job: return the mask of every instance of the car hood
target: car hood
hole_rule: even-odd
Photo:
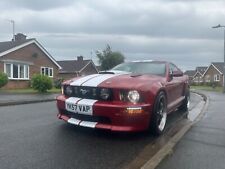
[[[165,80],[165,77],[158,76],[154,75],[150,75],[132,74],[128,73],[126,74],[122,73],[124,74],[97,74],[89,75],[87,76],[74,79],[71,80],[66,82],[66,84],[70,83],[68,84],[75,86],[81,86],[100,87],[112,88],[127,89],[138,89],[143,88],[146,86],[153,85],[151,84],[157,83],[161,83],[163,84]]]
[[[98,86],[102,87],[115,88],[137,89],[143,89],[148,86],[152,85],[155,83],[164,83],[165,79],[164,77],[153,75],[149,75],[131,74],[124,74],[122,75],[118,75],[120,76],[113,77],[105,81]]]

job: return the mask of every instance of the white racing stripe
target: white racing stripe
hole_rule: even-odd
[[[65,102],[69,103],[73,103],[74,104],[82,98],[73,97],[71,97],[67,99],[66,100]]]
[[[82,84],[90,79],[94,78],[98,76],[102,76],[99,74],[93,74],[91,75],[90,75],[83,77],[80,78],[71,83],[70,85],[74,86],[78,86],[82,85]]]
[[[78,104],[85,105],[93,106],[96,101],[97,103],[97,100],[87,99],[83,99],[79,101]]]
[[[77,125],[82,121],[74,118],[70,118],[67,122],[71,124]]]
[[[96,124],[98,123],[96,122],[82,121],[79,125],[84,127],[95,128]]]
[[[70,118],[70,120],[69,118],[67,122],[74,125],[85,127],[91,128],[95,128],[95,127],[97,123],[97,122],[83,121],[73,118]]]
[[[67,99],[66,98],[65,105],[66,110],[72,112],[80,114],[89,115],[93,115],[93,106],[97,101],[98,100],[87,99],[83,99],[75,97],[71,97]],[[98,85],[106,80],[116,76],[118,76],[121,74],[93,74],[95,75],[91,75],[84,77],[83,77],[71,83],[70,85],[75,86],[82,86],[97,87]],[[67,122],[75,125],[79,125],[84,127],[95,128],[97,122],[82,121],[74,118],[70,118]]]
[[[97,76],[94,78],[89,80],[82,84],[82,86],[96,87],[101,83],[110,78],[121,75],[119,74],[101,74],[101,76]]]

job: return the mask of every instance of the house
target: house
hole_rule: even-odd
[[[223,71],[224,63],[222,62],[212,62],[210,66],[207,69],[204,74],[204,79],[205,83],[218,83],[219,86],[223,86],[223,79],[224,81]]]
[[[83,56],[79,56],[78,55],[77,60],[69,60],[57,61],[57,62],[62,68],[59,72],[59,73],[58,77],[64,79],[68,79],[79,76],[84,76],[86,75],[98,73],[98,70],[92,60],[85,60],[84,61]]]
[[[19,33],[15,36],[14,40],[10,41],[0,42],[0,71],[5,72],[8,76],[9,82],[4,88],[10,89],[21,88],[26,88],[30,86],[30,80],[34,74],[43,74],[48,76],[52,78],[56,78],[61,67],[56,61],[40,43],[35,39],[27,39],[25,35]]]
[[[196,67],[196,71],[193,77],[193,82],[196,84],[200,84],[204,83],[204,77],[203,76],[207,68],[208,67]]]
[[[183,73],[189,77],[189,84],[193,84],[193,79],[196,72],[196,70],[188,70]]]
[[[102,72],[101,67],[100,65],[99,65],[97,66],[96,67],[99,73],[101,70]]]

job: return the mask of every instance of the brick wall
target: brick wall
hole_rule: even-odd
[[[88,66],[85,67],[80,74],[81,75],[87,75],[94,74],[98,73],[94,67],[92,63],[89,63]]]
[[[64,79],[64,80],[68,80],[72,78],[77,77],[77,74],[75,73],[59,73],[58,77]]]
[[[60,78],[64,78],[62,79],[66,80],[79,76],[84,76],[92,74],[94,74],[98,73],[93,65],[91,63],[87,65],[79,74],[75,73],[59,73],[58,77]]]
[[[208,80],[210,80],[210,82],[214,82],[214,76],[215,74],[219,74],[220,78],[220,81],[216,82],[221,86],[223,85],[223,75],[222,75],[211,65],[205,74],[204,79],[205,82]],[[207,79],[207,74],[209,78],[210,79]]]

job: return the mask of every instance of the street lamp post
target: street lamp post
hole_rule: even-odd
[[[225,93],[225,26],[219,24],[219,25],[211,27],[214,28],[223,28],[224,30],[224,59],[223,72],[223,93]]]

